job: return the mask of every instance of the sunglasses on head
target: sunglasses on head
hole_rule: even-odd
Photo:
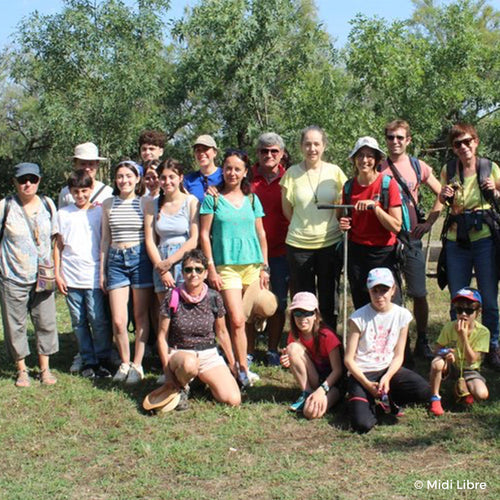
[[[316,313],[313,311],[308,311],[300,309],[294,309],[292,313],[294,317],[300,318],[305,317],[310,317],[314,315]]]
[[[462,314],[464,313],[469,316],[473,314],[477,311],[477,308],[470,306],[472,307],[468,307],[456,306],[455,309],[457,313],[458,314]]]
[[[39,177],[33,174],[27,174],[17,178],[17,182],[22,185],[26,184],[28,181],[32,184],[37,184],[39,181]]]
[[[387,140],[392,141],[395,139],[400,140],[398,141],[403,141],[406,137],[401,135],[389,134],[386,135]]]
[[[471,142],[475,139],[471,137],[470,137],[468,138],[467,138],[459,140],[458,139],[453,141],[453,147],[456,149],[458,149],[463,145],[467,146],[465,147],[470,147]]]
[[[266,156],[269,154],[273,155],[271,156],[276,156],[279,154],[280,150],[275,148],[261,148],[259,153],[265,156]]]
[[[183,272],[186,274],[197,273],[195,274],[201,275],[205,270],[205,268],[201,266],[187,266],[183,268]]]

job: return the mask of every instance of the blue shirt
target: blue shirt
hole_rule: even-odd
[[[223,180],[223,174],[221,168],[217,166],[217,170],[208,176],[202,175],[200,171],[192,172],[184,177],[184,186],[187,191],[198,198],[201,204],[202,203],[208,186],[217,185],[221,184]]]

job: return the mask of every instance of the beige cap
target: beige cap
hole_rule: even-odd
[[[217,149],[217,145],[213,137],[209,135],[200,135],[193,144],[193,148],[198,145],[202,145],[216,149]]]

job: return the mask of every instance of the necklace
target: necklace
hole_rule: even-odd
[[[306,175],[312,192],[314,197],[314,202],[317,206],[318,202],[318,194],[319,186],[321,182],[322,172],[323,166],[323,162],[321,162],[321,164],[318,181],[316,187],[316,189],[314,189],[309,175],[309,171],[304,164],[304,168],[306,169]]]

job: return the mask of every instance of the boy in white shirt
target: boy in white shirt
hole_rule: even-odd
[[[83,169],[72,172],[68,180],[69,191],[75,202],[59,210],[56,219],[57,238],[54,250],[54,256],[56,280],[59,291],[66,296],[73,328],[78,341],[79,351],[83,365],[80,373],[86,378],[109,378],[111,374],[108,368],[111,351],[111,332],[108,309],[105,297],[99,286],[99,268],[102,210],[100,206],[94,206],[90,201],[93,183],[92,177]]]

